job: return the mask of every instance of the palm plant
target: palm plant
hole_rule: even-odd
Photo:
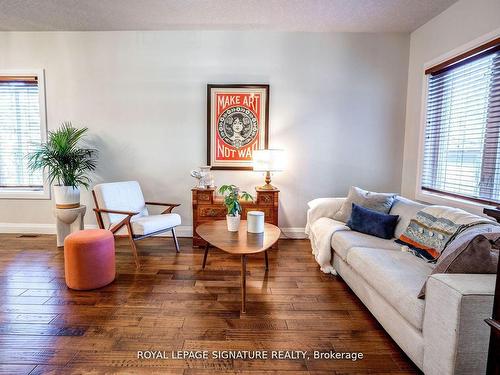
[[[79,186],[89,187],[90,179],[88,174],[96,169],[97,159],[97,150],[89,148],[79,147],[89,128],[84,127],[79,129],[72,126],[71,122],[64,122],[60,128],[54,131],[49,132],[48,141],[42,144],[34,151],[28,154],[28,167],[32,170],[46,170],[50,184],[56,183],[57,185],[70,186],[76,188]]]
[[[240,215],[242,211],[241,205],[239,202],[240,199],[253,201],[253,197],[247,192],[243,190],[240,194],[240,189],[234,185],[222,185],[219,189],[220,194],[224,195],[224,203],[227,209],[228,215],[234,217]]]

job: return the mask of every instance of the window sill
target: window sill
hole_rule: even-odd
[[[40,190],[18,189],[14,189],[0,188],[0,199],[22,199],[45,200],[50,200],[50,193],[49,189]]]
[[[415,198],[420,201],[431,204],[438,205],[444,205],[452,207],[459,208],[474,214],[481,216],[487,216],[483,213],[483,209],[487,207],[495,207],[493,206],[479,203],[453,197],[442,195],[435,193],[420,190],[416,192]]]

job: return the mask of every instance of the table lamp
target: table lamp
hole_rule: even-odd
[[[253,170],[255,171],[266,172],[266,176],[265,180],[266,184],[258,188],[262,190],[276,190],[278,189],[271,184],[271,172],[282,171],[284,170],[284,150],[280,149],[264,149],[260,150],[253,150]]]

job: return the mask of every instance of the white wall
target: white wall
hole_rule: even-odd
[[[419,135],[421,126],[422,102],[424,75],[424,65],[430,62],[439,62],[435,60],[449,55],[458,49],[500,28],[500,0],[461,0],[411,34],[409,70],[408,75],[408,88],[406,110],[403,173],[401,190],[403,195],[414,199],[416,193]],[[481,209],[476,209],[472,206],[465,206],[455,203],[454,205],[461,206],[479,214]]]
[[[53,130],[64,120],[89,127],[95,145],[100,151],[99,170],[95,182],[134,179],[140,180],[147,199],[182,202],[180,211],[185,225],[191,225],[190,188],[195,184],[188,171],[206,163],[206,83],[269,83],[271,87],[270,104],[270,146],[286,148],[288,155],[288,170],[275,176],[274,182],[281,190],[280,226],[304,228],[307,202],[315,197],[345,194],[351,184],[382,191],[400,191],[401,179],[409,37],[405,34],[286,33],[244,32],[72,32],[14,33],[2,32],[0,36],[0,69],[45,68],[48,127]],[[0,200],[0,223],[54,223],[51,211],[52,201]],[[235,183],[249,189],[263,182],[263,176],[253,172],[216,172],[216,184]],[[92,207],[89,196],[85,191],[82,202]],[[88,211],[86,223],[95,223],[92,213]]]

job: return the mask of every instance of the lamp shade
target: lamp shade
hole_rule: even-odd
[[[285,163],[284,150],[280,149],[265,149],[261,150],[253,150],[253,170],[265,172],[270,171],[270,172],[277,171],[283,171],[285,167]]]

